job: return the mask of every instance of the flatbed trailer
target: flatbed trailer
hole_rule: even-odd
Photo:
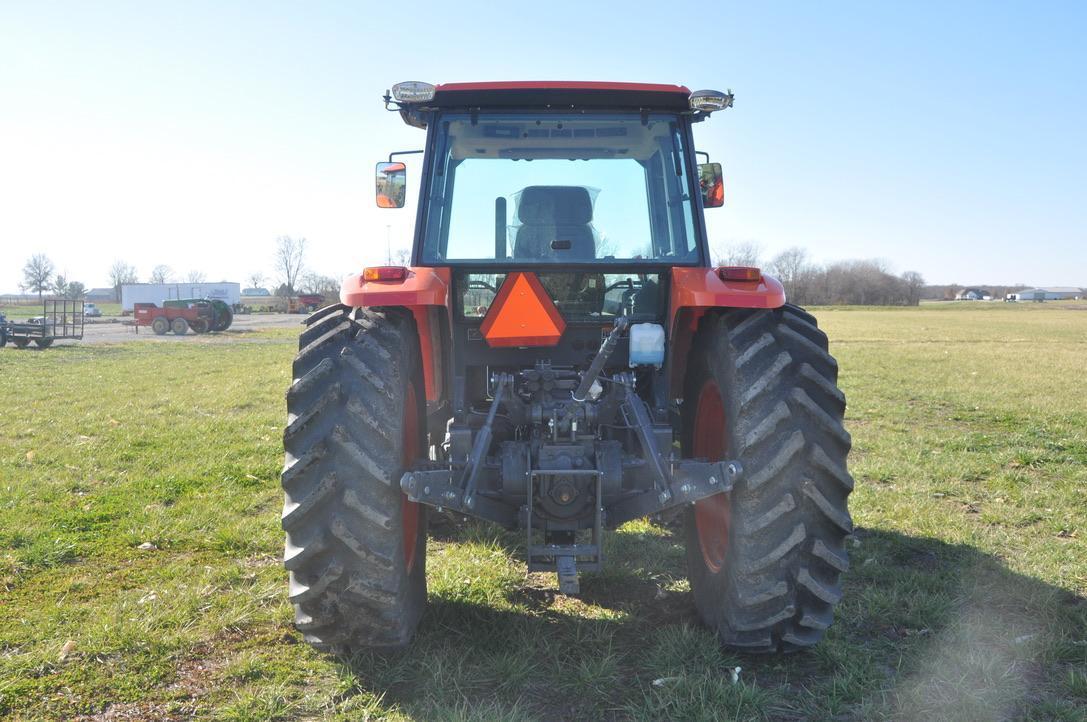
[[[32,341],[40,348],[48,348],[57,340],[66,339],[81,340],[84,332],[84,313],[82,300],[54,299],[45,299],[43,303],[41,316],[23,321],[3,321],[0,325],[0,348],[10,342],[18,348],[26,348]]]

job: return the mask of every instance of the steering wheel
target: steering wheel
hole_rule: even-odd
[[[640,277],[636,278],[627,277],[620,281],[608,285],[605,289],[605,293],[608,293],[616,289],[621,288],[632,290],[638,290],[644,285],[644,281]]]
[[[497,294],[498,292],[497,288],[489,283],[481,280],[470,280],[467,285],[467,288],[472,289],[485,289]]]

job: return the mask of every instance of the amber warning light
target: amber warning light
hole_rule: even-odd
[[[747,267],[738,266],[734,267],[720,267],[718,271],[720,278],[725,281],[756,282],[762,280],[761,270],[756,267]]]
[[[386,266],[382,267],[369,267],[364,269],[362,276],[363,282],[399,282],[406,279],[408,271],[407,267],[395,266]]]

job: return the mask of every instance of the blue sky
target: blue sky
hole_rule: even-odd
[[[337,276],[384,257],[387,235],[397,245],[408,244],[414,215],[373,207],[373,164],[390,150],[421,147],[422,134],[381,109],[381,92],[398,80],[600,79],[674,83],[735,91],[737,106],[697,128],[696,142],[726,167],[726,208],[708,212],[712,244],[757,243],[767,257],[789,246],[804,246],[816,260],[883,257],[896,271],[919,270],[931,282],[1087,285],[1087,3],[1002,2],[652,3],[274,3],[0,2],[0,291],[15,291],[22,262],[31,252],[45,251],[68,276],[103,286],[113,259],[128,259],[145,278],[156,263],[238,280],[257,270],[271,276],[273,239],[280,233],[308,237],[312,270]],[[418,180],[418,159],[409,157],[409,173]]]

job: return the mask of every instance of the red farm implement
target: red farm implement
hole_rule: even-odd
[[[140,327],[149,327],[158,335],[164,335],[171,332],[177,335],[184,335],[190,330],[199,335],[211,331],[223,331],[231,325],[233,318],[232,310],[225,302],[213,299],[181,299],[165,301],[161,307],[153,303],[135,303],[133,313],[137,332]]]

